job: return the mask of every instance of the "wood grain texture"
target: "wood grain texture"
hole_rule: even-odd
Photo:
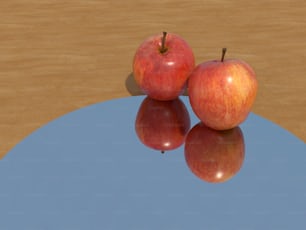
[[[147,37],[165,30],[179,34],[187,40],[194,50],[197,63],[211,59],[219,58],[222,46],[228,48],[227,57],[244,59],[256,70],[259,83],[259,92],[253,111],[258,114],[267,118],[293,133],[305,142],[306,138],[306,20],[306,2],[301,0],[255,1],[235,0],[231,1],[219,0],[188,1],[176,0],[153,1],[135,0],[128,1],[72,0],[12,0],[0,2],[0,155],[4,155],[24,138],[38,128],[64,114],[91,104],[111,99],[136,95],[141,92],[134,85],[131,73],[131,65],[134,53],[138,45]]]

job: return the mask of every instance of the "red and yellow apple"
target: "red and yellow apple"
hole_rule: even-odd
[[[220,131],[212,129],[200,122],[191,129],[187,135],[184,148],[185,159],[188,166],[192,173],[205,182],[214,183],[221,183],[229,180],[239,172],[243,164],[245,153],[245,147],[243,134],[240,128],[236,127],[232,129]]]
[[[171,100],[176,98],[184,92],[187,86],[187,80],[190,73],[194,68],[195,64],[195,60],[193,52],[191,48],[185,40],[176,34],[163,32],[163,35],[155,35],[148,38],[140,45],[136,51],[133,62],[133,72],[136,83],[143,92],[143,93],[156,100]]]
[[[153,99],[149,97],[146,97],[141,104],[136,117],[135,123],[135,127],[136,133],[140,141],[146,146],[152,149],[161,151],[162,152],[175,149],[182,145],[188,132],[190,128],[190,119],[188,111],[183,102],[178,98],[168,101],[160,101]]]
[[[204,62],[196,66],[189,77],[188,84],[188,90],[189,98],[192,109],[198,118],[209,127],[218,130],[223,130],[230,129],[239,125],[246,119],[250,112],[254,103],[256,97],[258,85],[255,73],[248,63],[238,59],[230,59],[224,60],[226,49],[223,49],[223,54],[221,60],[216,60]]]

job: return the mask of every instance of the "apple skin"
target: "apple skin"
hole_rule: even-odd
[[[156,100],[172,100],[183,94],[187,86],[187,80],[189,75],[195,66],[195,60],[193,52],[191,48],[184,39],[177,35],[172,33],[167,33],[165,40],[164,47],[168,50],[163,53],[161,52],[162,46],[162,34],[152,36],[148,38],[140,45],[136,51],[133,62],[133,72],[136,83],[142,91],[143,93]]]
[[[160,101],[153,99],[149,97],[146,97],[141,104],[137,113],[135,124],[135,130],[138,137],[141,142],[146,146],[152,149],[161,151],[162,152],[172,150],[177,148],[183,144],[186,136],[190,128],[190,117],[187,109],[182,101],[178,98],[168,101]]]
[[[212,129],[206,126],[201,121],[191,129],[187,135],[184,148],[185,159],[188,166],[192,173],[205,182],[214,183],[222,183],[227,181],[237,174],[243,165],[245,153],[245,147],[243,134],[241,129],[238,127],[232,128],[234,129],[220,131]]]
[[[245,121],[251,110],[256,98],[258,85],[255,73],[251,67],[248,64],[241,60],[235,59],[230,59],[221,61],[216,60],[205,62],[197,65],[191,74],[188,81],[188,93],[191,106],[194,112],[199,119],[208,126],[217,130],[224,130],[233,128]]]

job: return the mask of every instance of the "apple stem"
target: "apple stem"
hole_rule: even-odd
[[[163,150],[160,152],[163,154],[166,152]]]
[[[225,53],[226,55],[227,48],[223,48],[222,50],[222,54],[221,61],[222,63],[224,61]]]
[[[166,49],[165,44],[166,40],[167,32],[163,32],[163,36],[161,40],[161,46],[160,51],[161,53],[165,53],[167,51],[167,47]]]

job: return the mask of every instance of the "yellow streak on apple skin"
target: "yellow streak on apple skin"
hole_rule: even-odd
[[[255,78],[251,78],[245,77],[255,72],[251,72],[249,68],[247,68],[243,65],[237,64],[230,66],[229,72],[231,72],[231,75],[227,76],[228,85],[233,85],[228,93],[228,94],[233,96],[232,100],[226,100],[226,111],[225,118],[229,121],[232,119],[238,121],[235,123],[241,123],[245,119],[253,104],[256,96],[257,88],[257,81],[254,81]],[[240,120],[239,118],[231,117],[232,111],[234,109],[238,115],[239,114]]]

